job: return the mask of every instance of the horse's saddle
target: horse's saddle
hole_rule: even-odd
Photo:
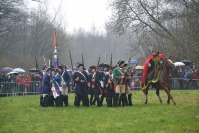
[[[158,82],[158,81],[160,74],[160,69],[156,67],[156,68],[150,70],[147,75],[146,83],[143,85],[141,90],[143,90],[147,88],[150,84],[150,83],[154,83]]]

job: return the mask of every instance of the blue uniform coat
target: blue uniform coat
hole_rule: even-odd
[[[42,94],[50,94],[51,90],[50,77],[47,73],[43,76],[42,80],[41,93]]]
[[[88,79],[87,74],[85,71],[80,72],[82,73],[78,72],[75,72],[73,78],[75,85],[75,94],[88,94],[88,87],[87,83]],[[79,77],[79,81],[75,81],[75,80],[78,76]]]

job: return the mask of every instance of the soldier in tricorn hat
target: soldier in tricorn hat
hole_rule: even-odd
[[[84,106],[88,106],[87,107],[89,106],[88,91],[88,83],[87,85],[88,78],[87,73],[82,69],[84,69],[84,65],[80,63],[80,64],[77,65],[77,70],[74,74],[73,77],[73,79],[75,83],[75,92],[76,96],[75,100],[75,104],[78,108],[80,106],[80,102],[82,101]]]

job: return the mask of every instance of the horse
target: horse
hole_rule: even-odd
[[[170,92],[171,88],[171,80],[170,71],[174,66],[174,65],[170,59],[163,58],[162,60],[161,58],[160,65],[150,70],[150,68],[148,73],[147,76],[147,80],[151,80],[152,77],[156,76],[157,78],[158,79],[154,82],[149,82],[147,86],[144,87],[146,88],[141,87],[144,89],[142,89],[145,95],[146,95],[146,99],[145,104],[149,103],[148,102],[148,90],[150,85],[152,85],[152,87],[156,89],[156,95],[158,96],[160,103],[161,104],[162,104],[162,100],[159,94],[159,89],[164,89],[167,94],[168,98],[167,103],[170,104],[170,100],[172,100],[173,104],[176,105],[175,101],[174,101],[173,97]],[[144,86],[143,84],[142,86]]]

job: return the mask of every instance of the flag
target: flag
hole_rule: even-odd
[[[53,43],[54,47],[54,68],[58,68],[59,61],[58,58],[57,43],[57,39],[56,32],[54,32],[54,45]]]

